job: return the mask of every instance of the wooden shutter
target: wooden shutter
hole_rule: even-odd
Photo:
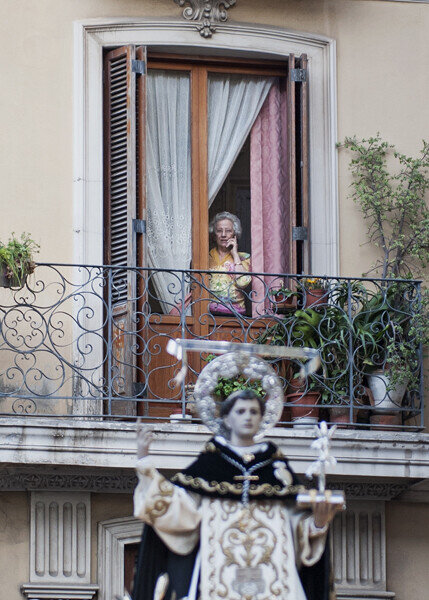
[[[290,262],[292,272],[301,273],[307,273],[311,270],[310,257],[310,230],[309,207],[309,180],[308,119],[308,65],[307,56],[303,54],[297,59],[292,53],[289,57],[288,82],[288,122],[289,168],[290,220],[292,228],[292,238]]]
[[[134,396],[136,376],[136,317],[137,279],[135,270],[120,267],[137,267],[137,231],[142,229],[138,219],[142,210],[137,201],[144,202],[142,190],[145,184],[144,169],[141,161],[137,162],[137,129],[139,134],[139,149],[141,153],[144,147],[144,118],[138,119],[139,111],[145,104],[144,83],[137,83],[137,77],[144,79],[145,67],[145,49],[126,46],[106,53],[104,64],[104,105],[105,141],[104,145],[105,221],[104,234],[105,264],[115,267],[106,269],[107,287],[107,310],[110,316],[107,333],[108,342],[106,368],[107,393],[110,404],[106,407],[109,414],[126,414],[134,411],[134,403],[111,399],[122,396],[130,398]],[[139,164],[139,177],[137,189],[137,164]]]

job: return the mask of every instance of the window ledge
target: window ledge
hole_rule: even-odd
[[[134,423],[94,421],[31,419],[24,417],[0,417],[0,461],[9,465],[48,465],[79,466],[100,469],[133,469],[135,464],[136,443]],[[343,429],[336,432],[332,445],[332,450],[338,461],[334,476],[342,478],[378,477],[400,479],[422,479],[429,475],[429,435],[424,433],[350,430]],[[205,441],[210,437],[210,433],[204,425],[163,423],[154,425],[155,438],[151,448],[151,453],[158,468],[174,470],[184,468],[196,457]],[[299,473],[303,473],[315,458],[315,451],[309,446],[314,438],[312,429],[276,428],[269,437],[280,447],[290,460],[292,467]]]

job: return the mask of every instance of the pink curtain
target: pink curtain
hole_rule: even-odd
[[[280,81],[276,81],[272,87],[251,131],[251,157],[250,161],[251,201],[252,271],[258,272],[289,273],[289,248],[290,236],[288,190],[287,129],[287,117],[286,90],[280,87]],[[263,314],[269,307],[268,299],[264,299],[264,286],[262,282],[253,277],[253,292],[254,296],[253,315]],[[275,278],[265,278],[265,283],[279,288],[282,282]]]

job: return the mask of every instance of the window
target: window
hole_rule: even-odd
[[[288,257],[284,264],[289,272],[302,272],[307,264],[308,243],[304,245],[302,229],[292,234],[293,227],[308,227],[307,81],[297,82],[307,66],[304,55],[297,62],[291,54],[286,61],[274,63],[241,61],[228,62],[224,59],[202,60],[152,54],[142,47],[126,46],[105,54],[105,263],[115,265],[145,266],[170,269],[184,268],[207,269],[209,242],[207,228],[209,217],[220,209],[238,211],[249,222],[246,228],[248,250],[259,241],[252,232],[251,199],[254,195],[281,195],[284,203],[280,212],[285,213],[283,254]],[[252,157],[252,143],[256,144],[255,124],[262,130],[259,150],[273,147],[275,130],[281,129],[278,156]],[[277,160],[285,175],[278,192],[265,191],[263,178],[266,171],[273,177],[273,158]],[[142,243],[140,229],[133,230],[132,219],[147,220],[146,244]],[[266,115],[264,123],[256,123],[271,98],[275,115]],[[259,218],[274,207],[263,198],[267,205],[260,208]],[[251,175],[251,168],[258,158],[260,174]]]
[[[112,334],[122,382],[132,381],[124,371],[124,365],[133,365],[141,375],[145,397],[171,398],[171,373],[166,373],[172,363],[164,352],[166,337],[183,335],[176,308],[189,293],[195,301],[186,316],[186,335],[234,340],[234,325],[225,323],[214,332],[206,316],[208,291],[192,284],[186,275],[180,281],[175,269],[207,269],[209,252],[208,218],[221,209],[242,213],[247,238],[243,241],[253,256],[252,270],[260,272],[302,272],[308,262],[309,239],[296,234],[308,230],[307,169],[307,81],[300,79],[306,68],[306,56],[296,60],[293,55],[280,62],[212,60],[156,54],[143,47],[127,46],[106,52],[104,66],[105,164],[105,262],[114,266],[147,267],[153,270],[144,282],[133,270],[114,269],[112,303],[116,331]],[[139,338],[139,353],[131,350],[135,345],[134,335]],[[149,335],[143,332],[144,319],[150,330]],[[124,395],[132,395],[124,383]],[[157,372],[156,382],[150,380],[153,372]],[[147,359],[151,362],[148,376]],[[156,326],[152,318],[157,313]]]

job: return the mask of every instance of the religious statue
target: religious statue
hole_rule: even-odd
[[[201,418],[214,434],[196,460],[187,468],[168,479],[153,467],[149,450],[154,435],[151,427],[141,425],[138,434],[138,455],[137,470],[139,481],[134,497],[134,514],[145,522],[132,600],[330,600],[329,553],[326,544],[328,527],[339,506],[327,501],[312,502],[310,510],[297,507],[296,496],[305,491],[282,452],[272,443],[261,438],[279,419],[283,405],[281,385],[271,366],[261,358],[241,352],[230,352],[213,360],[201,373],[195,387],[195,397]],[[218,376],[232,376],[239,372],[252,379],[259,378],[266,393],[264,400],[250,388],[231,394],[218,408],[212,394]]]

